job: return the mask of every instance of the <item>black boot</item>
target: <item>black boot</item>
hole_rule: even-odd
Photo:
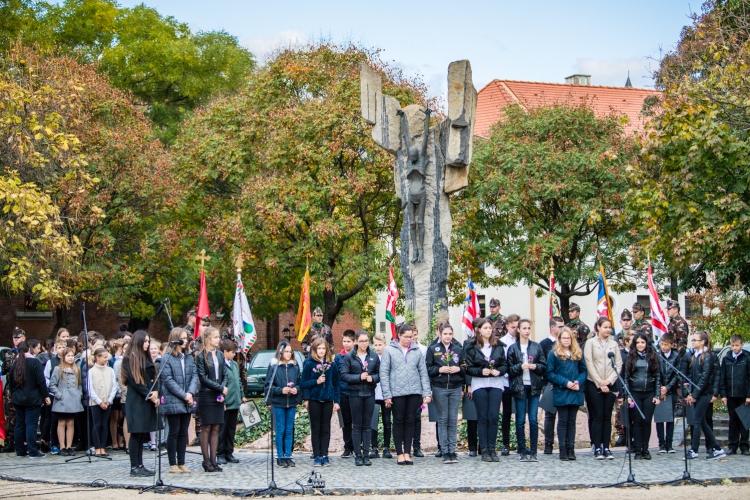
[[[362,466],[364,465],[363,456],[360,454],[356,454],[355,457],[355,466]]]
[[[492,462],[492,455],[491,455],[489,450],[487,450],[483,449],[481,455],[481,461],[484,462]]]
[[[569,460],[567,450],[565,447],[563,447],[559,449],[559,459],[562,461],[567,461]]]
[[[573,446],[569,446],[567,450],[568,460],[571,461],[575,461],[576,459],[574,448]]]

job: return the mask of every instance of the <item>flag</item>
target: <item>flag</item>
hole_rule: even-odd
[[[4,442],[6,438],[6,424],[4,415],[4,411],[3,400],[2,395],[4,390],[2,382],[2,378],[0,376],[0,438]]]
[[[651,319],[652,329],[657,340],[668,331],[668,329],[666,317],[660,303],[659,296],[653,281],[652,269],[649,265],[648,272],[648,284],[650,300]]]
[[[196,323],[194,331],[194,339],[197,339],[200,335],[201,323],[201,319],[207,316],[210,316],[210,313],[204,269],[201,269],[200,276],[200,284],[198,305],[196,313]]]
[[[613,312],[611,309],[611,300],[604,270],[600,257],[599,260],[600,267],[599,278],[599,303],[597,309],[598,314],[602,303],[602,292],[604,296],[604,306],[607,314],[599,314],[600,317],[605,316],[612,322],[613,330],[614,333],[614,319]]]
[[[309,269],[307,269],[303,279],[299,305],[294,329],[298,332],[298,339],[300,342],[304,340],[312,324],[312,320],[310,306],[310,282]]]
[[[474,336],[473,321],[481,315],[481,311],[474,284],[469,276],[467,295],[465,301],[462,322],[463,330],[468,339]]]
[[[396,327],[396,307],[399,294],[393,273],[393,269],[391,266],[389,273],[389,278],[388,291],[385,316],[386,320],[390,322],[391,326],[392,339],[397,340]]]
[[[554,269],[551,271],[550,282],[550,287],[549,285],[550,295],[549,299],[550,301],[550,318],[557,316],[557,317],[561,317],[561,310],[558,298],[555,292]]]
[[[603,276],[600,272],[598,275],[598,296],[597,309],[596,311],[597,315],[597,319],[603,317],[609,318],[611,321],[609,308],[608,299],[604,282]]]
[[[246,354],[257,340],[257,335],[252,315],[241,278],[241,274],[238,272],[237,277],[236,290],[233,311],[233,316],[234,336],[242,352]]]

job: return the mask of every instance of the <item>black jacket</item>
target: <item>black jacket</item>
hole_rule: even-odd
[[[637,356],[633,371],[629,372],[627,368],[627,360],[623,361],[621,370],[621,374],[631,392],[646,392],[653,393],[655,398],[660,398],[661,380],[661,365],[660,363],[654,374],[650,371],[648,361],[645,357]]]
[[[17,359],[11,367],[7,376],[8,384],[11,394],[11,402],[15,405],[32,407],[35,406],[42,406],[45,400],[49,395],[44,375],[43,365],[35,358],[25,358],[26,370],[23,385],[19,386],[15,384],[15,373],[19,363]]]
[[[340,379],[347,384],[349,397],[367,397],[374,396],[376,387],[380,380],[379,372],[380,366],[380,359],[378,355],[368,347],[366,356],[367,368],[365,369],[362,362],[357,353],[356,347],[342,357]],[[372,378],[372,383],[361,379],[361,375],[366,371]]]
[[[716,357],[710,350],[705,352],[697,359],[695,359],[695,353],[688,353],[682,357],[681,366],[683,372],[696,384],[688,387],[688,392],[696,400],[705,395],[714,395],[715,391],[714,388],[717,368]],[[701,364],[700,358],[704,358]]]
[[[475,337],[468,345],[464,352],[465,365],[467,374],[474,378],[489,377],[482,374],[483,369],[489,368],[490,364],[485,357],[477,343]],[[494,362],[494,368],[499,371],[499,376],[503,376],[507,373],[508,369],[507,361],[505,355],[505,346],[502,342],[498,341],[497,345],[491,349],[490,360]]]
[[[513,395],[517,399],[525,399],[525,395],[522,365],[524,361],[524,356],[519,342],[515,342],[508,350],[508,355],[507,359],[510,382],[510,389]],[[531,390],[532,396],[537,396],[541,394],[545,383],[544,375],[546,370],[546,360],[543,349],[537,342],[529,341],[527,349],[527,353],[529,357],[529,363],[536,364],[536,370],[530,370],[531,386]]]
[[[216,354],[219,368],[219,375],[217,379],[213,363],[208,365],[203,352],[199,353],[196,359],[196,369],[200,386],[197,394],[207,395],[215,397],[223,393],[223,389],[227,386],[228,382],[226,366],[223,357],[223,353],[217,350]]]
[[[735,360],[731,351],[726,354],[721,363],[719,378],[719,391],[722,397],[729,398],[750,398],[750,354],[743,350]]]
[[[132,433],[142,433],[156,431],[157,427],[156,408],[154,404],[146,399],[155,378],[155,366],[148,360],[145,367],[145,377],[144,382],[140,384],[136,382],[130,369],[129,362],[129,357],[125,356],[122,361],[121,369],[125,374],[127,382],[128,391],[126,401],[126,415],[128,427],[128,431]]]
[[[675,367],[679,369],[680,355],[675,349],[672,349],[668,358],[662,352],[658,352],[658,356],[660,364],[661,380],[661,386],[667,387],[667,394],[675,394],[679,379],[676,372],[667,366],[668,365]]]
[[[447,389],[451,389],[462,388],[465,382],[465,367],[461,367],[462,363],[463,349],[460,343],[454,339],[451,343],[449,347],[455,356],[452,356],[447,365],[441,358],[446,352],[446,348],[442,342],[433,343],[427,349],[425,362],[432,386]],[[453,374],[440,373],[440,368],[446,366],[459,366],[460,372]]]
[[[300,385],[301,369],[293,358],[292,362],[284,364],[279,364],[272,381],[270,376],[274,368],[273,363],[269,366],[265,383],[265,389],[266,393],[270,390],[270,394],[269,401],[272,406],[280,408],[290,408],[295,407],[301,403],[303,391]],[[297,394],[283,394],[283,387],[291,387],[297,389]]]

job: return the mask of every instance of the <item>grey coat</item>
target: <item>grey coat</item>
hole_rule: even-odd
[[[393,341],[384,349],[380,362],[380,382],[384,400],[400,396],[415,395],[431,397],[431,386],[424,357],[418,347],[411,346],[405,356],[398,342]]]
[[[195,396],[198,388],[198,376],[192,356],[181,353],[177,355],[172,355],[166,358],[162,358],[162,370],[161,379],[164,402],[161,406],[161,412],[166,415],[171,415],[188,413],[188,408],[185,399],[187,392]],[[182,364],[179,356],[184,357],[184,374]]]
[[[66,368],[61,376],[61,369],[58,365],[54,370],[50,378],[49,388],[49,393],[53,398],[52,407],[52,411],[58,413],[77,413],[83,411],[82,398],[82,385],[76,381],[76,376],[72,369]]]

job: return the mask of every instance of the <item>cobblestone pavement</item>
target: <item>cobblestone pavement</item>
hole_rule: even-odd
[[[539,455],[539,463],[521,463],[516,454],[501,458],[500,463],[485,463],[460,453],[458,464],[445,465],[431,454],[424,458],[416,458],[412,467],[397,466],[395,459],[374,459],[372,467],[355,467],[353,459],[331,458],[332,467],[314,468],[308,454],[296,456],[297,468],[276,470],[277,485],[301,490],[294,482],[306,483],[310,471],[320,472],[325,482],[325,492],[338,494],[365,493],[401,493],[415,491],[488,491],[518,488],[555,489],[603,486],[627,478],[627,455],[621,451],[615,451],[615,461],[595,461],[588,451],[580,451],[576,462],[560,462],[556,454],[549,456]],[[124,453],[114,452],[112,461],[96,460],[89,464],[86,459],[65,463],[64,458],[50,455],[43,459],[33,460],[9,454],[0,454],[0,474],[3,478],[74,484],[89,484],[100,480],[111,486],[137,488],[151,485],[154,479],[130,478],[129,473],[129,459]],[[192,488],[205,492],[229,492],[246,491],[265,487],[270,479],[270,470],[266,452],[242,450],[234,453],[242,461],[235,465],[225,465],[223,473],[206,473],[201,470],[201,455],[189,454],[187,462],[192,474],[167,474],[166,456],[162,462],[164,483],[183,488]],[[727,478],[739,480],[750,476],[750,457],[734,456],[718,461],[707,461],[702,457],[690,463],[693,478],[716,481]],[[681,477],[683,470],[682,454],[655,455],[652,461],[633,461],[633,468],[636,480],[652,484]],[[153,468],[155,454],[145,452],[146,467]]]

